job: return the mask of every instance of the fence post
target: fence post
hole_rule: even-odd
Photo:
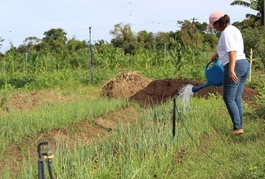
[[[166,43],[164,43],[164,63],[166,59]]]
[[[91,27],[92,29],[91,25],[89,28],[89,44],[90,58],[90,81],[91,83],[93,78],[92,69],[92,51],[91,36]]]
[[[253,58],[252,60],[253,56],[253,51],[251,47],[250,52],[250,70],[249,77],[249,81],[251,81],[252,77],[251,79],[252,67]]]

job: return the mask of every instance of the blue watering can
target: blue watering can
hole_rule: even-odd
[[[192,92],[196,92],[199,91],[199,90],[209,86],[222,86],[223,76],[224,70],[223,66],[220,65],[220,61],[219,60],[209,61],[205,68],[205,75],[207,79],[207,82],[201,86],[199,87],[193,86],[192,88]],[[211,68],[208,68],[211,63],[215,63],[214,64]]]

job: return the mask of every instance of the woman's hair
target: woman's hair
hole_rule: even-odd
[[[221,17],[218,21],[218,22],[220,26],[220,27],[224,27],[228,24],[230,24],[230,18],[226,13],[225,15]]]

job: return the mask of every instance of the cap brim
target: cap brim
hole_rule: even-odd
[[[213,25],[214,24],[209,24],[205,27],[208,29],[212,27]]]

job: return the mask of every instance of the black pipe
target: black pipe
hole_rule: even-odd
[[[45,179],[44,168],[44,158],[46,162],[47,162],[49,174],[50,178],[53,179],[51,167],[52,160],[53,156],[51,152],[51,150],[49,146],[49,143],[47,142],[40,142],[38,145],[38,149],[37,149],[39,157],[38,164],[38,179]],[[43,146],[46,145],[47,145],[46,150],[47,150],[46,152],[42,152],[41,149],[42,145]]]
[[[40,142],[38,145],[38,149],[37,150],[39,155],[39,159],[43,158],[42,157],[41,146],[50,144],[47,142]]]
[[[175,137],[176,127],[176,99],[174,96],[173,101],[173,117],[172,121],[173,121],[172,125],[172,129],[173,139]]]

